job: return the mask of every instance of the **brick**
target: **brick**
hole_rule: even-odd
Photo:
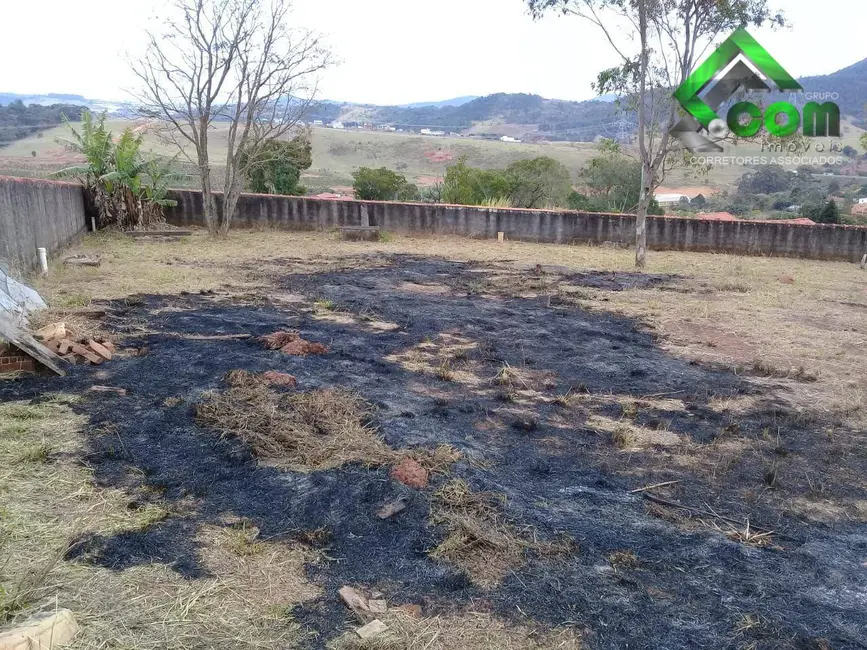
[[[77,343],[72,343],[71,348],[71,352],[83,358],[93,364],[98,365],[102,363],[103,359],[99,356],[87,348]]]
[[[112,355],[111,351],[101,344],[93,340],[89,340],[88,347],[101,357],[106,360],[112,360]]]
[[[427,487],[428,483],[428,472],[418,462],[411,458],[406,457],[396,465],[392,469],[390,474],[392,478],[399,481],[405,485],[418,489]]]

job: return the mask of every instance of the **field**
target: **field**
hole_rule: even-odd
[[[0,621],[19,621],[35,610],[69,607],[82,625],[72,648],[349,648],[422,650],[675,648],[864,649],[867,489],[867,444],[862,361],[867,362],[864,271],[847,263],[652,252],[646,273],[634,273],[628,250],[466,240],[390,237],[379,243],[345,243],[335,234],[237,231],[224,241],[198,234],[181,241],[145,241],[106,233],[88,237],[74,251],[102,256],[99,269],[56,265],[35,283],[52,308],[39,322],[65,320],[78,336],[103,337],[118,346],[117,357],[99,366],[74,366],[65,378],[27,377],[0,383]],[[346,584],[364,593],[377,612],[347,610],[336,592]],[[390,630],[365,642],[353,630],[376,615]],[[123,395],[92,392],[96,384],[126,389]]]
[[[510,143],[462,138],[444,138],[397,133],[364,131],[343,131],[317,127],[313,131],[313,166],[304,176],[304,183],[313,192],[332,190],[347,192],[352,183],[351,172],[360,166],[385,166],[403,173],[412,181],[422,186],[431,185],[444,175],[446,167],[465,155],[469,165],[485,168],[502,168],[519,159],[541,156],[550,156],[561,161],[575,176],[597,152],[593,143]],[[65,127],[58,127],[0,149],[0,174],[42,177],[75,161],[55,140],[65,136]],[[738,165],[717,167],[706,177],[690,177],[677,170],[666,180],[665,185],[679,192],[684,188],[710,186],[718,189],[733,186],[746,169]],[[112,132],[119,133],[128,126],[140,129],[145,135],[146,148],[161,155],[172,156],[177,152],[157,136],[152,126],[145,122],[115,120],[110,122]],[[211,154],[217,169],[225,156],[226,126],[218,124],[213,130]],[[844,143],[857,147],[860,131],[846,124]],[[737,149],[737,156],[761,156],[760,148],[742,144]],[[195,179],[190,177],[188,184],[195,184]]]

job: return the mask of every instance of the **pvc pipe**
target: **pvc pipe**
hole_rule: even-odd
[[[37,248],[38,258],[42,274],[46,274],[48,271],[47,253],[46,248],[42,247]]]

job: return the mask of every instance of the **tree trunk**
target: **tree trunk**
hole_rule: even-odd
[[[224,195],[223,214],[220,226],[220,233],[224,236],[228,235],[228,231],[232,221],[240,195],[241,187],[233,172],[227,171],[227,180]]]
[[[201,184],[203,203],[203,216],[205,223],[210,235],[215,236],[218,231],[217,213],[213,193],[210,174],[210,167],[207,158],[200,156],[199,163],[199,169],[201,180]]]
[[[646,264],[646,222],[647,210],[651,194],[650,189],[653,184],[653,170],[650,163],[651,154],[645,142],[646,130],[646,86],[648,63],[647,24],[647,16],[645,0],[638,0],[639,20],[639,33],[641,44],[640,79],[640,89],[638,101],[638,131],[640,156],[642,165],[642,185],[636,219],[636,237],[635,264],[637,268],[644,268]]]
[[[636,217],[635,264],[637,268],[645,268],[646,264],[646,253],[647,249],[646,234],[646,220],[649,206],[652,195],[651,182],[653,174],[646,164],[642,162],[642,177],[640,194]]]

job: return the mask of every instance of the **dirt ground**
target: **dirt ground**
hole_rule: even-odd
[[[13,621],[54,604],[73,609],[83,626],[74,648],[742,648],[867,648],[867,450],[863,402],[865,275],[853,264],[652,252],[647,273],[634,273],[629,251],[439,238],[349,244],[328,233],[241,232],[216,243],[200,234],[180,242],[135,241],[111,234],[88,238],[76,251],[102,254],[101,268],[53,268],[37,285],[52,305],[50,316],[108,335],[122,351],[100,367],[75,366],[65,378],[29,377],[0,383],[0,619]],[[353,392],[366,406],[357,430],[370,437],[370,460],[302,466],[260,457],[242,441],[269,408],[268,427],[302,395],[335,388]],[[232,370],[290,373],[298,386],[273,388],[255,413],[218,429],[198,416],[202,406],[228,394]],[[363,643],[352,631],[359,623],[336,595],[343,584],[382,594],[391,609],[381,617],[393,629],[385,639]],[[427,487],[410,488],[391,478],[391,456],[425,459],[444,447],[456,454],[431,470]],[[284,329],[327,348],[327,353],[295,356],[267,348],[257,338]],[[399,501],[406,509],[385,520],[376,516],[380,507]],[[126,388],[125,396],[92,392],[93,384]],[[81,321],[84,308],[105,310],[104,319]],[[311,426],[325,437],[328,423],[318,418]]]

